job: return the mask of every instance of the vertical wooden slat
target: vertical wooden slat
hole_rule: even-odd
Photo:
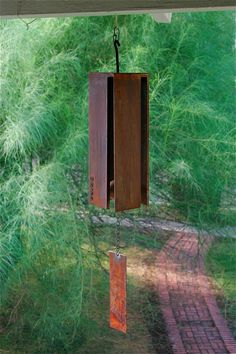
[[[109,204],[108,197],[108,123],[108,78],[112,76],[112,74],[93,73],[89,75],[89,143],[90,147],[89,156],[89,177],[90,199],[90,203],[102,208],[108,208]]]
[[[140,101],[141,97],[141,84],[140,75],[134,74],[115,74],[114,77],[114,160],[115,168],[114,172],[115,198],[115,210],[119,211],[137,208],[140,207],[141,201],[141,106]]]
[[[148,78],[146,74],[141,77],[141,194],[142,204],[149,205],[149,93]]]

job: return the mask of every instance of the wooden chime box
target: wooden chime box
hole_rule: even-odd
[[[89,143],[90,147],[89,170],[90,203],[98,207],[105,208],[109,208],[110,204],[110,200],[114,198],[115,206],[115,211],[121,211],[131,209],[138,208],[143,204],[148,204],[148,191],[149,187],[148,178],[149,159],[148,155],[149,149],[149,129],[148,78],[147,74],[105,73],[90,73],[89,78]]]

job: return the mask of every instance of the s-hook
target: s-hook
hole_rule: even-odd
[[[113,43],[115,48],[116,58],[116,71],[118,74],[120,70],[119,69],[119,54],[120,40],[119,42],[120,33],[119,29],[116,25],[114,28],[113,39]]]

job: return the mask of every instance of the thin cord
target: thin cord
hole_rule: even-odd
[[[115,19],[114,23],[115,21],[114,26],[115,27],[117,28],[118,26],[118,16],[116,14]]]

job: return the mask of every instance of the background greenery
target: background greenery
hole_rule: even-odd
[[[40,19],[33,23],[28,31],[21,21],[0,21],[1,58],[0,133],[0,263],[1,315],[9,337],[19,342],[23,332],[30,333],[32,342],[37,343],[38,353],[49,352],[50,347],[70,352],[72,347],[79,347],[98,326],[98,322],[91,319],[91,303],[103,293],[108,278],[100,274],[93,228],[89,218],[96,210],[88,207],[87,196],[88,123],[88,73],[95,71],[114,71],[115,65],[112,37],[114,17]],[[235,210],[233,204],[235,168],[235,100],[234,81],[235,77],[234,52],[235,29],[233,12],[223,13],[187,14],[174,15],[171,25],[158,24],[149,16],[119,16],[121,35],[121,70],[131,72],[148,72],[150,76],[150,151],[151,205],[149,212],[160,216],[160,205],[165,205],[164,212],[170,217],[189,222],[199,227],[235,223]],[[18,307],[24,308],[19,315]],[[141,215],[149,211],[140,210]],[[100,279],[97,285],[94,279]]]
[[[230,326],[235,337],[236,335],[236,276],[235,278],[236,270],[236,240],[234,239],[221,238],[217,240],[210,249],[207,255],[207,267],[213,278],[215,282],[216,287],[219,291],[218,294],[219,302],[223,311],[222,311]]]

